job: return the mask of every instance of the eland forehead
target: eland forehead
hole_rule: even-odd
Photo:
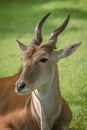
[[[31,60],[36,61],[40,60],[40,58],[44,57],[48,57],[49,53],[45,48],[39,47],[35,45],[31,46],[26,48],[28,49],[23,53],[23,57],[22,57],[25,63],[27,59],[28,60],[30,61]]]

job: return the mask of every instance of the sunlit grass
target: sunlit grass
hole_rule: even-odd
[[[0,3],[0,77],[9,76],[7,75],[12,75],[18,72],[19,69],[22,64],[20,59],[21,55],[21,53],[18,48],[16,44],[16,39],[18,39],[23,42],[28,43],[33,39],[34,35],[34,28],[37,21],[45,14],[49,12],[53,12],[52,13],[47,20],[43,27],[43,37],[44,39],[43,44],[47,42],[49,38],[50,34],[50,32],[61,24],[61,23],[66,17],[69,13],[71,15],[71,19],[66,29],[58,38],[57,47],[59,48],[63,48],[70,44],[80,41],[82,42],[82,44],[80,48],[70,57],[66,59],[61,60],[58,65],[59,65],[60,81],[61,90],[62,94],[69,103],[73,113],[73,120],[70,127],[70,130],[87,130],[87,77],[87,26],[87,1],[85,0],[71,0],[73,1],[67,0],[44,0],[42,1],[38,0],[35,2],[34,0],[30,1],[26,0],[18,0],[20,1],[14,0],[10,0],[4,1],[6,0],[1,0]]]

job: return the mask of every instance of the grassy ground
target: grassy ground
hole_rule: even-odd
[[[67,14],[71,14],[71,19],[69,24],[66,30],[59,36],[57,47],[60,48],[65,47],[66,45],[80,41],[82,42],[82,44],[78,51],[69,58],[62,60],[59,62],[60,82],[62,94],[66,99],[69,103],[73,113],[73,120],[70,127],[70,130],[87,130],[87,42],[86,44],[87,36],[87,0],[53,0],[55,1],[49,0],[41,0],[43,1],[37,0],[38,1],[32,0],[33,1],[25,0],[6,0],[0,0],[0,77],[11,75],[17,72],[18,72],[19,68],[21,65],[20,56],[21,54],[16,45],[16,41],[14,40],[18,39],[26,43],[30,42],[34,35],[34,28],[36,23],[39,19],[39,18],[50,11],[52,12],[52,14],[49,18],[44,26],[43,30],[44,40],[44,44],[48,40],[51,30],[55,28],[66,18]]]

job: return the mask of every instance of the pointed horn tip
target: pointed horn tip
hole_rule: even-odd
[[[66,19],[69,23],[70,18],[70,14],[69,13]]]
[[[47,14],[50,15],[52,13],[50,12]]]
[[[70,14],[69,13],[67,17],[70,18]]]
[[[51,13],[50,11],[49,13],[47,13],[45,17],[47,18]]]

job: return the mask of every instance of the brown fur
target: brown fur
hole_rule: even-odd
[[[26,95],[22,96],[17,94],[14,90],[15,90],[15,83],[18,78],[19,78],[20,74],[19,72],[17,75],[11,77],[5,78],[0,78],[0,130],[2,129],[3,130],[11,130],[9,129],[14,130],[35,130],[36,127],[37,129],[38,130],[39,130],[39,128],[37,124],[34,120],[31,114],[30,104],[31,98],[31,94]],[[27,101],[28,99],[28,105],[27,104],[26,106]],[[28,110],[27,107],[27,105],[28,106]]]
[[[40,122],[37,122],[33,117],[31,113],[31,106],[30,108],[32,98],[31,95],[32,94],[24,95],[22,96],[17,94],[14,90],[15,90],[15,84],[16,80],[20,77],[20,73],[17,74],[17,75],[5,78],[0,78],[0,130],[40,130]],[[53,130],[62,130],[62,126],[65,124],[69,124],[71,120],[71,113],[68,106],[63,98],[63,108],[62,113],[58,119],[56,119],[55,123],[52,129]]]
[[[46,125],[44,130],[45,130],[49,127],[53,129],[50,130],[67,130],[71,121],[72,117],[72,115],[68,105],[61,95],[59,85],[59,77],[57,71],[57,67],[56,69],[56,73],[53,80],[53,84],[48,86],[51,86],[51,88],[55,86],[56,87],[56,91],[53,96],[54,96],[57,91],[57,95],[58,94],[56,99],[58,99],[56,103],[58,107],[58,112],[57,108],[54,104],[55,107],[50,107],[54,109],[45,117],[51,117],[53,122],[52,121],[52,125],[49,125],[49,119],[45,122],[46,120],[45,120],[43,115],[48,114],[49,110],[49,106],[48,108],[45,114],[42,108],[42,114],[41,112],[43,118],[42,122],[40,121],[40,119],[39,114],[36,113],[40,110],[35,109],[35,105],[32,105],[33,99],[32,101],[32,97],[33,97],[31,93],[27,95],[22,95],[22,96],[17,94],[16,92],[21,93],[25,94],[21,92],[30,92],[34,90],[32,89],[37,89],[37,87],[43,87],[44,83],[49,83],[50,79],[51,76],[54,71],[53,72],[53,67],[51,63],[55,64],[62,58],[68,57],[70,55],[79,47],[81,43],[76,43],[58,51],[54,51],[55,45],[57,41],[57,36],[64,30],[68,23],[70,16],[69,14],[68,16],[60,27],[56,29],[52,32],[49,40],[47,44],[42,46],[39,46],[42,41],[41,27],[44,22],[49,15],[50,13],[47,14],[47,15],[42,18],[36,26],[35,29],[35,39],[27,46],[17,40],[19,46],[23,53],[23,70],[14,76],[9,77],[5,78],[0,78],[0,130],[42,130],[41,127],[41,123],[42,123],[42,129],[44,123]],[[47,62],[43,65],[44,61],[43,63],[44,57]],[[36,108],[40,107],[36,101],[37,100],[34,100],[37,104]],[[48,98],[51,94],[50,93],[48,96],[47,94],[47,99],[51,100]],[[46,104],[45,106],[46,108],[50,104]],[[45,102],[44,97],[41,101]],[[54,97],[53,102],[53,103],[56,101]],[[55,116],[56,114],[58,115],[53,118],[54,114]],[[16,82],[16,87],[14,86]],[[15,93],[15,88],[17,89]],[[51,102],[47,100],[49,103]],[[54,112],[53,114],[51,113]]]
[[[64,126],[66,126],[66,129],[65,130],[67,130],[67,128],[68,128],[72,118],[71,110],[70,110],[68,105],[64,99],[63,100],[63,106],[62,111],[60,115],[56,120],[52,129],[53,130],[63,130]]]

